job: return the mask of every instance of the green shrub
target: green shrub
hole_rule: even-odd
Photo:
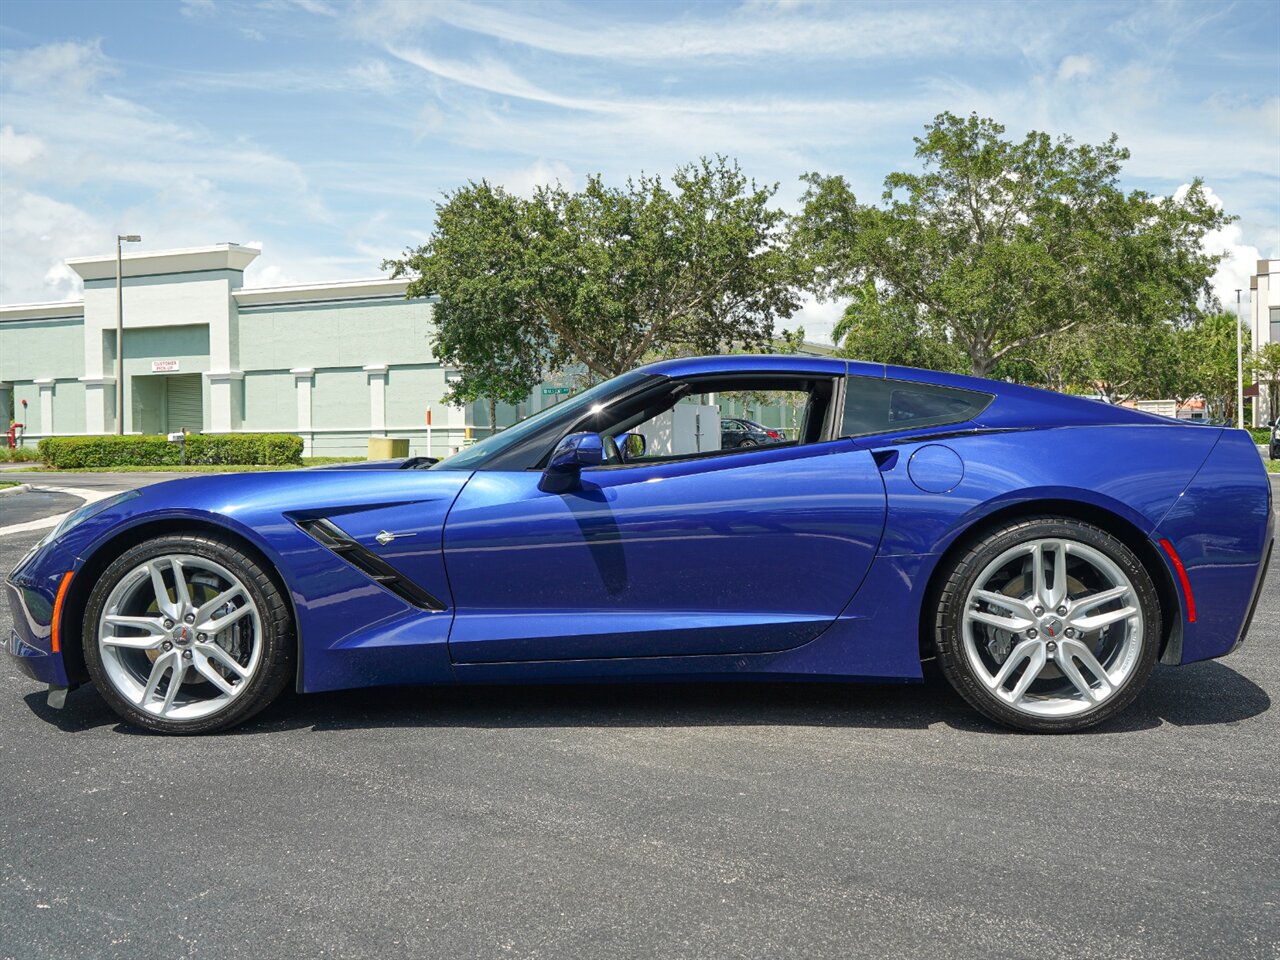
[[[47,437],[38,442],[39,455],[47,465],[61,469],[128,466],[176,466],[182,462],[180,445],[162,436],[130,436]],[[191,434],[186,439],[186,463],[191,464],[224,465],[300,465],[303,443],[300,436],[285,434],[233,434],[219,435]]]
[[[304,445],[301,437],[287,434],[253,434],[203,435],[188,436],[187,443],[187,462],[193,464],[251,464],[274,465],[301,465],[301,457]]]
[[[36,447],[20,447],[14,448],[4,447],[0,447],[0,462],[33,462],[41,459],[40,455]]]
[[[1270,443],[1271,432],[1271,428],[1259,428],[1255,429],[1251,428],[1250,432],[1256,444],[1265,445]]]

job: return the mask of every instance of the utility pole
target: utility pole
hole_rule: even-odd
[[[140,235],[118,235],[116,264],[117,268],[117,301],[115,351],[116,355],[115,423],[117,435],[123,435],[123,398],[124,394],[123,359],[122,281],[122,242],[141,242]]]
[[[1243,373],[1243,347],[1241,331],[1242,324],[1241,311],[1241,301],[1242,289],[1237,288],[1236,293],[1236,318],[1237,322],[1235,334],[1237,353],[1237,428],[1244,429],[1244,396]]]

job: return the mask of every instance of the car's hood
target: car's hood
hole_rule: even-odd
[[[455,496],[471,475],[466,471],[433,471],[369,468],[354,470],[303,469],[292,471],[205,475],[175,479],[140,489],[140,496],[128,503],[130,514],[213,514],[236,519],[249,525],[269,517],[370,508],[380,504],[408,503]]]

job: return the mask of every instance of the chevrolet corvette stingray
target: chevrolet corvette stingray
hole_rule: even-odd
[[[1244,431],[1187,424],[1100,402],[982,379],[829,358],[734,355],[663,361],[603,382],[445,459],[179,479],[94,502],[69,515],[6,579],[14,626],[6,650],[27,675],[49,685],[51,703],[88,680],[130,724],[170,734],[224,730],[259,712],[290,682],[303,692],[392,684],[751,679],[914,681],[930,658],[968,703],[994,721],[1033,731],[1074,731],[1114,717],[1136,698],[1157,663],[1180,664],[1228,655],[1245,639],[1271,553],[1274,524],[1267,473]],[[721,449],[713,398],[763,391],[792,397],[798,415],[785,443]]]

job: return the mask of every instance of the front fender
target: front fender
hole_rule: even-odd
[[[62,575],[71,570],[81,612],[95,579],[122,550],[152,534],[188,529],[219,533],[252,547],[275,571],[292,604],[297,628],[299,657],[298,688],[308,691],[384,683],[444,682],[453,679],[446,646],[452,603],[447,616],[423,611],[390,592],[299,528],[295,516],[349,516],[393,505],[435,502],[441,518],[470,475],[462,472],[401,471],[303,472],[191,478],[141,489],[139,497],[108,509],[32,551],[11,575],[11,604],[15,591],[28,600],[14,616],[24,624],[19,642],[13,642],[36,667],[25,671],[46,682],[65,684],[76,663],[52,650],[50,611]],[[64,626],[62,636],[80,637],[82,621]]]

